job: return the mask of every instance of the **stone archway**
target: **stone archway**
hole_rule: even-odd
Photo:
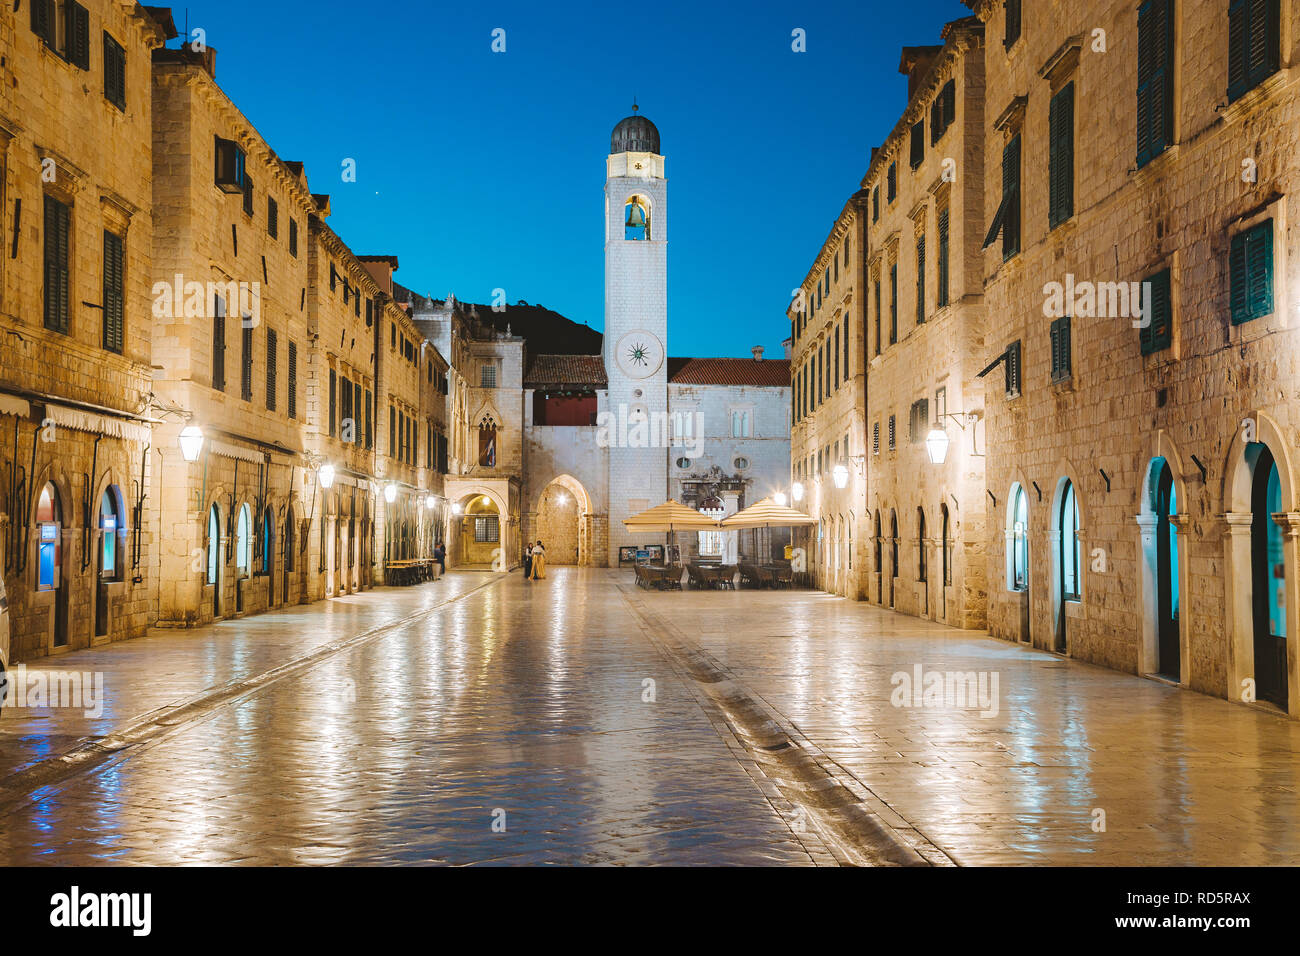
[[[505,518],[495,497],[476,492],[465,496],[458,502],[456,525],[453,530],[453,538],[457,546],[456,561],[458,565],[473,568],[497,568],[503,566],[503,527]]]
[[[566,474],[555,477],[543,488],[536,501],[530,537],[533,541],[542,540],[545,548],[547,565],[591,566],[592,520],[590,497],[581,482],[572,476]]]

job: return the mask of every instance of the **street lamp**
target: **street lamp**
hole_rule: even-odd
[[[332,487],[335,474],[335,470],[333,466],[329,464],[325,464],[320,467],[318,474],[320,484],[322,488],[327,490]]]
[[[396,484],[389,482],[384,489],[384,497],[386,502],[390,504],[394,502],[397,496],[397,488]]]
[[[463,507],[460,502],[456,502],[452,504],[452,513],[458,516],[462,513]]]
[[[204,440],[204,436],[200,428],[194,425],[189,425],[180,432],[179,443],[184,459],[188,464],[196,461],[201,451]]]
[[[843,489],[847,486],[849,475],[847,465],[840,463],[835,465],[832,471],[832,478],[837,489]]]
[[[774,497],[775,503],[780,507],[785,507],[787,503],[787,496],[782,492],[777,492]]]
[[[431,510],[435,507],[435,498],[432,494],[425,497],[425,505],[426,509]]]
[[[796,503],[802,501],[804,497],[805,491],[803,484],[799,482],[795,482],[792,486],[792,495],[793,499]]]
[[[945,463],[950,441],[944,429],[934,428],[928,434],[925,441],[931,463],[941,465]]]

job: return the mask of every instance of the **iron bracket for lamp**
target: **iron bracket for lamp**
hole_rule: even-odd
[[[1208,471],[1206,466],[1194,454],[1190,456],[1192,461],[1197,467],[1200,472],[1202,483],[1206,483]]]
[[[1111,489],[1111,481],[1108,475],[1104,470],[1099,468],[1099,472],[1105,482],[1106,486],[1107,493],[1109,493]]]
[[[944,418],[951,418],[963,432],[969,426],[976,426],[982,419],[983,415],[982,411],[946,413],[940,417],[936,425],[942,426]],[[976,443],[977,433],[972,429],[972,457],[986,457],[983,453],[978,453]]]
[[[1036,482],[1030,481],[1035,490],[1037,494],[1037,499],[1040,503],[1042,496],[1041,489]]]
[[[995,494],[990,490],[985,489],[988,496],[992,501],[995,508],[996,508],[998,503]]]

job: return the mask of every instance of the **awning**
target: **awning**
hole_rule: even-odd
[[[50,402],[45,405],[45,417],[53,421],[55,425],[78,431],[100,434],[105,436],[144,443],[150,442],[151,432],[147,426],[135,422],[64,406]]]
[[[818,523],[817,519],[791,508],[778,505],[770,498],[765,498],[751,506],[722,520],[721,527],[725,530],[751,529],[762,528],[810,526]]]
[[[665,503],[641,513],[624,519],[623,523],[629,531],[639,533],[667,532],[689,530],[718,530],[718,520],[671,499]]]

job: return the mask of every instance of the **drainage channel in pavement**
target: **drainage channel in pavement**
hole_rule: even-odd
[[[740,761],[813,858],[819,861],[818,842],[823,843],[838,864],[861,866],[956,866],[955,862],[870,790],[864,783],[825,755],[792,722],[735,677],[733,673],[664,618],[651,611],[640,597],[620,584],[620,590],[647,637],[676,668],[706,712],[721,732],[720,722],[749,758]],[[820,840],[810,838],[809,828],[815,829]],[[782,803],[792,807],[790,813],[782,812]]]
[[[209,715],[219,708],[255,695],[284,679],[301,673],[344,651],[348,651],[500,582],[505,576],[494,574],[486,581],[445,600],[425,607],[409,615],[377,625],[360,633],[319,646],[311,652],[266,671],[220,687],[212,688],[179,703],[168,705],[142,715],[127,725],[101,737],[85,738],[76,746],[61,754],[32,763],[0,780],[0,810],[32,800],[37,793],[107,762],[122,759],[132,751],[170,736],[186,725]]]

